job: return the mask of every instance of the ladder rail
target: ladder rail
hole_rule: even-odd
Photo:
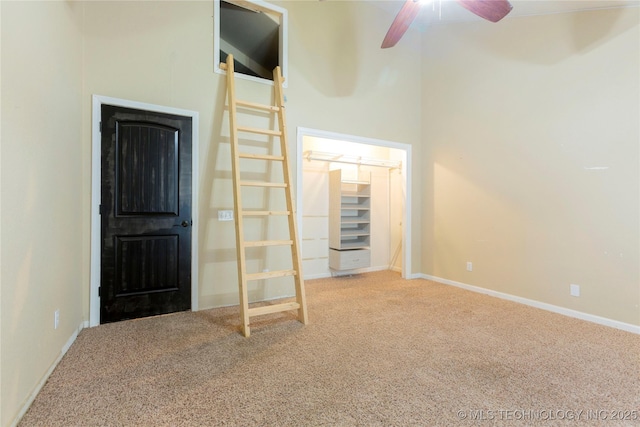
[[[291,212],[288,219],[289,230],[293,240],[293,245],[291,246],[293,269],[301,274],[296,275],[294,279],[296,290],[296,300],[300,306],[299,311],[299,321],[304,324],[308,323],[308,316],[306,308],[306,299],[304,285],[304,280],[301,273],[301,254],[299,246],[298,234],[295,211],[293,204],[292,180],[289,166],[288,143],[286,123],[286,111],[284,103],[284,95],[282,89],[284,80],[282,76],[280,66],[276,66],[273,73],[274,79],[274,87],[275,103],[280,109],[278,116],[279,129],[281,133],[280,142],[281,154],[285,159],[283,166],[284,183],[286,184],[285,192],[287,193],[286,200],[287,210]]]
[[[239,287],[240,310],[242,322],[242,331],[243,335],[248,336],[249,332],[248,326],[249,322],[248,299],[247,282],[244,272],[246,271],[246,261],[244,248],[239,243],[244,241],[244,231],[243,223],[241,190],[240,177],[240,167],[238,153],[238,143],[237,120],[235,93],[234,70],[233,55],[228,55],[226,67],[227,73],[227,85],[229,109],[229,113],[232,165],[233,185],[234,211],[236,242],[237,264]]]

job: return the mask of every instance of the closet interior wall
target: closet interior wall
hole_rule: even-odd
[[[374,191],[371,200],[371,262],[370,267],[353,271],[360,272],[382,270],[391,268],[401,272],[402,260],[402,206],[404,206],[401,174],[399,170],[383,167],[337,163],[318,160],[309,160],[305,158],[302,164],[302,202],[301,245],[303,268],[305,279],[311,279],[330,276],[329,261],[329,170],[340,169],[353,175],[359,171],[371,173],[371,186]],[[317,141],[316,137],[310,142],[305,141],[304,151],[313,150],[350,154],[357,151],[364,157],[378,159],[388,159],[392,149],[342,141],[333,148],[328,140]]]

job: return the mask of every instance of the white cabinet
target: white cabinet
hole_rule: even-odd
[[[370,250],[367,249],[341,250],[329,249],[329,265],[332,270],[348,270],[368,267],[371,265]]]
[[[334,170],[329,172],[329,245],[330,249],[329,267],[334,270],[345,270],[366,267],[370,267],[371,196],[370,173],[359,173],[356,179],[348,179],[344,176],[342,170]]]

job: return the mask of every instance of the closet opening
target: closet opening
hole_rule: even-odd
[[[300,237],[304,279],[311,279],[389,269],[400,272],[406,278],[410,277],[411,246],[410,213],[411,200],[410,193],[410,145],[387,141],[304,128],[298,128],[297,149],[297,218]],[[354,183],[361,194],[354,198],[350,193]],[[342,211],[336,214],[336,200],[343,200]],[[336,188],[344,188],[347,193],[336,195]],[[341,177],[343,185],[336,184],[336,175]]]

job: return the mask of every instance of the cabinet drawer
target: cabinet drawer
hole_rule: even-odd
[[[370,249],[346,250],[338,251],[340,250],[330,249],[329,254],[329,267],[335,270],[345,270],[369,267],[370,265]]]

